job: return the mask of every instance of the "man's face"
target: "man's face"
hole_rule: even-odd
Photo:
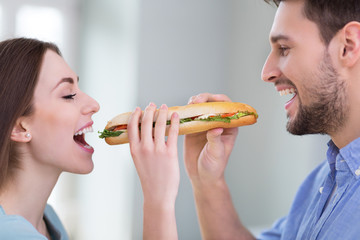
[[[281,3],[276,14],[270,36],[270,41],[272,49],[263,68],[262,77],[264,81],[274,83],[277,90],[282,95],[292,94],[292,98],[284,105],[287,112],[288,120],[287,128],[290,133],[298,135],[318,133],[325,134],[331,134],[339,130],[342,126],[346,117],[347,109],[346,86],[345,82],[340,79],[338,74],[332,63],[331,57],[326,46],[321,39],[319,31],[316,24],[307,19],[302,12],[304,1],[286,1]]]

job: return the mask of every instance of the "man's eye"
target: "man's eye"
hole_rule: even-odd
[[[286,56],[289,49],[288,47],[280,46],[279,49],[280,56]]]
[[[76,97],[76,92],[75,94],[71,94],[69,95],[63,96],[63,98],[68,100],[69,98],[69,100],[74,99],[75,95]]]

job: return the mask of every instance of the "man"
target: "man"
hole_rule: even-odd
[[[315,169],[305,180],[299,189],[288,215],[275,223],[272,228],[262,233],[259,239],[360,239],[360,165],[360,0],[272,0],[278,7],[270,34],[271,51],[263,68],[262,77],[264,81],[274,84],[278,92],[293,94],[293,98],[284,105],[288,118],[287,128],[290,133],[298,135],[311,134],[328,134],[331,138],[326,160]],[[252,235],[241,223],[236,213],[224,176],[224,171],[237,134],[237,129],[215,129],[206,133],[185,136],[185,163],[193,188],[203,239],[255,239]],[[190,103],[197,103],[209,101],[231,101],[224,95],[201,94],[190,99]]]

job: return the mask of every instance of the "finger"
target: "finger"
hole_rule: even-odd
[[[190,97],[187,104],[193,104],[194,102],[194,98],[195,100],[196,96],[191,96],[193,97]]]
[[[202,93],[191,97],[188,102],[188,104],[194,104],[204,102],[208,101],[207,100],[208,95],[211,95],[208,93]]]
[[[220,144],[221,142],[221,136],[224,131],[224,129],[222,128],[214,128],[216,129],[209,130],[207,133],[207,139],[209,144],[212,145]]]
[[[146,108],[143,115],[141,122],[141,129],[140,133],[141,139],[144,143],[153,142],[153,125],[154,117],[156,109],[156,105],[154,103],[150,103]]]
[[[225,128],[222,134],[222,140],[225,146],[225,149],[228,150],[229,150],[229,155],[234,145],[238,134],[239,128],[227,128],[226,130]]]
[[[201,93],[201,94],[194,96],[190,98],[188,104],[193,104],[207,102],[231,102],[231,99],[227,96],[223,94],[217,94],[205,93]]]
[[[174,147],[177,145],[179,129],[180,121],[179,116],[176,112],[172,114],[171,119],[171,124],[169,130],[167,143],[169,145],[167,146]]]
[[[158,114],[157,120],[156,120],[154,133],[155,143],[158,144],[164,144],[165,142],[165,134],[167,122],[167,112],[168,108],[164,103],[160,108]]]
[[[142,113],[140,108],[138,106],[133,113],[131,115],[129,119],[128,126],[127,128],[130,145],[133,143],[135,144],[139,142],[140,140],[139,127],[139,123],[141,116]]]
[[[213,101],[216,102],[232,102],[230,98],[227,96],[223,94],[215,94],[210,96],[208,101],[213,102]]]

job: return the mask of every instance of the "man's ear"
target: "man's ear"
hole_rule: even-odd
[[[31,138],[31,134],[30,133],[25,126],[26,126],[24,119],[25,118],[19,118],[13,128],[11,134],[11,140],[17,142],[30,142]]]
[[[345,66],[352,67],[359,59],[360,61],[360,23],[355,21],[352,21],[345,25],[342,30],[342,40],[341,59],[342,61]]]

